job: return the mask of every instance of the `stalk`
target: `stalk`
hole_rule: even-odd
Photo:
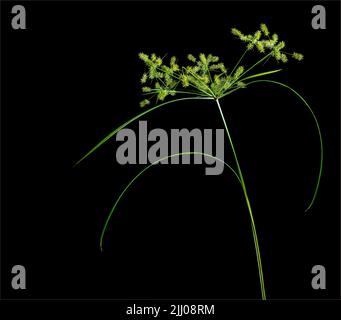
[[[242,76],[249,72],[250,71],[263,61],[267,58],[271,56],[272,52],[270,52],[258,61],[248,69],[244,72],[243,73],[241,76]]]
[[[232,76],[233,73],[239,65],[242,60],[247,52],[249,50],[247,49],[246,49],[236,64],[232,70],[229,75]]]
[[[238,159],[230,133],[224,116],[218,99],[216,99],[216,102],[227,134],[230,144],[234,157],[237,167],[237,172],[239,176],[244,195],[250,217],[252,233],[254,242],[258,268],[259,277],[259,281],[261,290],[262,300],[266,300],[266,295],[264,281],[262,265],[257,233],[252,211],[251,205],[249,199],[245,183],[241,169]]]

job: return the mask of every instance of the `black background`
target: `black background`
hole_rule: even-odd
[[[99,2],[49,3],[25,3],[27,14],[27,30],[11,30],[11,6],[5,3],[2,7],[2,153],[2,171],[1,290],[4,298],[260,298],[257,267],[248,213],[239,187],[227,170],[220,176],[204,176],[204,166],[192,165],[154,167],[134,184],[111,221],[102,253],[99,248],[99,236],[108,211],[122,188],[143,166],[118,166],[114,155],[118,144],[112,141],[76,168],[72,168],[75,161],[115,127],[141,111],[137,104],[141,99],[139,79],[144,69],[137,57],[138,52],[176,55],[184,61],[187,53],[211,53],[221,56],[226,65],[232,67],[243,51],[243,45],[228,32],[231,27],[238,27],[247,33],[255,31],[261,22],[266,22],[272,32],[277,32],[291,50],[305,53],[303,63],[291,62],[273,78],[291,85],[307,99],[319,119],[325,144],[325,163],[320,192],[311,211],[304,215],[304,209],[312,194],[319,163],[318,135],[311,116],[298,99],[284,89],[267,84],[259,84],[225,98],[222,106],[233,136],[251,199],[259,238],[268,298],[338,298],[340,285],[339,154],[339,38],[339,3],[326,3],[327,30],[313,30],[311,26],[311,3],[272,2],[126,3]],[[217,108],[211,101],[177,103],[146,116],[149,128],[223,128]],[[27,291],[15,291],[10,288],[11,266],[21,264],[27,268]],[[311,267],[317,264],[325,265],[327,272],[327,290],[317,292],[311,288]],[[230,148],[225,148],[226,161],[233,163]],[[250,65],[258,56],[252,53],[245,61]],[[278,68],[272,60],[262,70]],[[129,126],[137,130],[137,124]]]

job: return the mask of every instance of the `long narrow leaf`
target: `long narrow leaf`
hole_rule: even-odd
[[[215,159],[218,161],[222,162],[225,166],[229,168],[236,177],[239,183],[241,184],[241,181],[238,175],[234,169],[228,164],[224,161],[220,159],[209,154],[204,153],[200,152],[181,152],[183,153],[178,153],[168,156],[161,158],[147,166],[136,175],[126,186],[120,194],[114,204],[111,210],[108,215],[102,230],[100,238],[100,247],[102,252],[103,250],[103,240],[109,223],[114,212],[122,198],[133,183],[145,172],[156,164],[162,161],[170,158],[179,156],[184,155],[201,155]]]
[[[76,166],[88,157],[93,153],[100,147],[117,133],[131,123],[135,121],[145,115],[163,106],[173,103],[186,100],[210,99],[212,99],[213,98],[205,97],[189,97],[187,98],[182,98],[169,101],[162,103],[147,110],[143,112],[132,118],[115,129],[104,138],[98,143],[88,152],[79,160],[74,164],[74,168]]]
[[[238,81],[244,81],[252,78],[259,77],[266,75],[267,75],[271,74],[276,73],[282,70],[283,69],[275,69],[277,70],[273,70],[269,71],[256,74],[246,77]]]
[[[320,145],[320,164],[319,171],[315,188],[312,198],[309,204],[305,210],[306,213],[312,206],[316,198],[319,188],[323,167],[323,160],[324,156],[323,145],[322,135],[318,121],[312,109],[305,99],[296,91],[294,89],[287,85],[283,83],[276,81],[264,79],[260,79],[262,80],[256,80],[248,83],[250,86],[250,84],[263,82],[267,83],[271,83],[284,87],[288,89],[296,95],[304,104],[307,107],[313,118],[318,132]]]

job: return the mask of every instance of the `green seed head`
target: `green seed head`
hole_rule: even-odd
[[[304,56],[302,54],[294,52],[292,55],[293,58],[299,61],[303,60]]]

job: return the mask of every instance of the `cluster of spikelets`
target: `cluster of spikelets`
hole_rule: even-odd
[[[173,96],[177,94],[187,94],[199,96],[207,96],[217,99],[225,95],[232,90],[245,87],[246,85],[241,78],[246,73],[243,66],[238,66],[228,73],[227,69],[217,56],[201,54],[197,57],[191,54],[187,56],[189,63],[188,65],[180,67],[176,57],[171,57],[167,65],[164,58],[159,57],[155,54],[148,55],[140,52],[139,57],[147,66],[147,70],[143,75],[141,79],[143,93],[150,97],[140,102],[140,106],[144,107],[150,104],[150,100],[154,97],[158,100],[162,101],[168,96]],[[259,52],[273,57],[279,62],[288,62],[288,55],[297,60],[303,60],[303,55],[295,52],[291,54],[283,51],[285,44],[283,41],[279,41],[277,34],[270,34],[265,24],[261,24],[260,30],[256,31],[253,35],[246,35],[234,28],[230,31],[242,41],[247,43],[247,51],[256,48]]]
[[[251,50],[255,48],[261,53],[265,53],[269,52],[271,56],[275,58],[278,62],[282,62],[284,63],[288,62],[288,56],[300,61],[303,60],[303,55],[295,52],[291,53],[285,52],[283,50],[285,46],[285,41],[279,41],[278,35],[275,32],[271,35],[265,23],[260,25],[260,30],[257,30],[254,34],[244,35],[242,32],[235,28],[231,30],[232,34],[238,37],[239,39],[247,44],[247,50]]]
[[[164,59],[158,57],[154,54],[148,55],[140,52],[139,57],[146,64],[148,71],[144,73],[141,79],[143,93],[153,96],[156,96],[158,100],[162,101],[168,96],[173,96],[177,93],[186,93],[194,95],[218,97],[219,95],[232,87],[244,85],[240,82],[236,82],[245,69],[239,66],[232,75],[227,75],[227,71],[225,65],[219,61],[219,58],[210,54],[208,55],[200,54],[197,58],[190,54],[187,57],[190,63],[189,65],[181,67],[178,65],[176,57],[170,57],[169,65],[165,64]],[[139,104],[143,107],[150,103],[150,99],[145,99]],[[153,87],[147,86],[146,82],[151,82]]]

